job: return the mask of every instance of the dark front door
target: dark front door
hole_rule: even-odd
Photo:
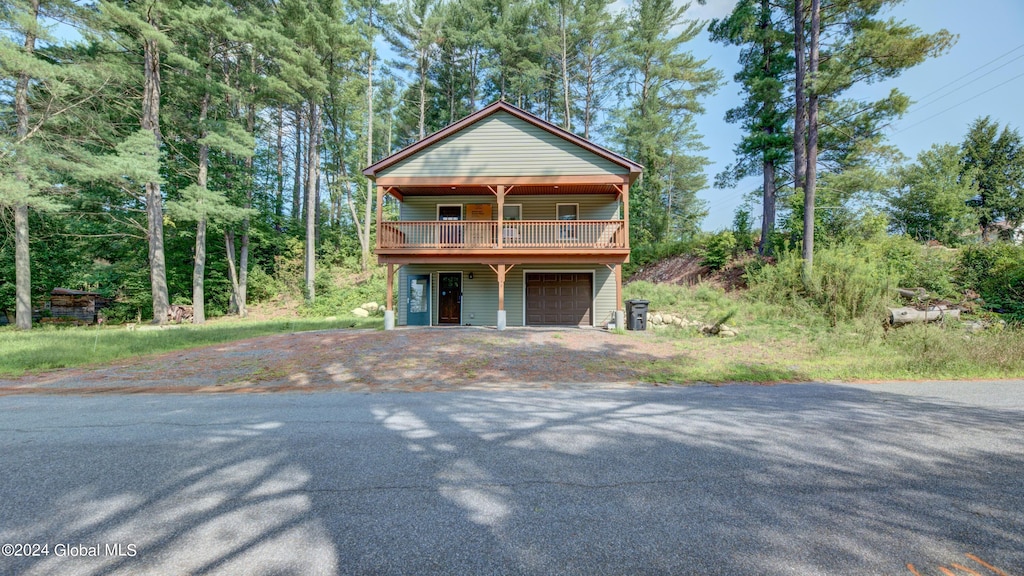
[[[439,324],[461,324],[462,273],[439,273]]]
[[[591,325],[592,283],[592,275],[588,273],[527,273],[526,278],[526,303],[527,325]]]
[[[420,325],[430,325],[430,275],[410,275],[408,278],[407,324],[411,326]]]

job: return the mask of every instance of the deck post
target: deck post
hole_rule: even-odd
[[[376,186],[376,217],[377,229],[376,240],[375,240],[377,248],[381,248],[381,226],[384,190],[384,186]]]
[[[625,248],[630,248],[629,221],[629,184],[625,182],[622,186],[622,202],[623,212],[622,216],[624,221],[625,241]],[[619,305],[619,309],[622,308],[620,300]],[[618,274],[621,278],[621,269]]]
[[[503,248],[503,237],[504,233],[503,228],[503,209],[505,197],[505,185],[498,185],[496,189],[497,215],[497,246],[499,250]],[[503,306],[499,309],[503,310]]]
[[[507,322],[507,318],[504,303],[504,293],[506,270],[506,264],[499,264],[497,267],[498,293],[497,327],[498,330],[505,330]]]
[[[625,327],[624,321],[625,317],[625,311],[623,305],[622,280],[622,264],[616,264],[614,268],[616,287],[616,300],[615,323],[615,327],[618,329],[624,329]]]
[[[393,263],[387,263],[387,274],[386,297],[384,324],[385,330],[393,330],[395,326],[395,317],[393,307],[393,289],[394,267]]]

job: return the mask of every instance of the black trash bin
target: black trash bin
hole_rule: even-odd
[[[633,330],[642,331],[646,330],[649,301],[637,299],[626,300],[627,330]]]

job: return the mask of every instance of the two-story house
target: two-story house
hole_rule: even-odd
[[[612,322],[623,326],[622,265],[629,257],[629,187],[641,175],[642,166],[500,100],[367,168],[362,172],[376,184],[378,224],[376,254],[388,273],[385,325],[479,325],[492,326],[571,325],[602,326]],[[381,203],[388,194],[399,201],[398,221],[382,221]],[[393,295],[394,272],[398,271],[397,300]]]

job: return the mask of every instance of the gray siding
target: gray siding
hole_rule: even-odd
[[[498,111],[451,136],[380,172],[378,178],[388,176],[412,177],[447,176],[506,176],[529,175],[533,176],[570,175],[627,174],[628,170],[562,138],[502,111]]]
[[[560,203],[579,204],[579,219],[584,220],[613,220],[619,218],[619,202],[613,194],[563,194],[561,195],[506,195],[506,205],[522,205],[522,216],[524,220],[554,220],[556,216],[556,205]],[[437,206],[453,204],[492,204],[492,219],[497,220],[497,205],[493,196],[454,195],[441,197],[435,196],[409,196],[400,205],[400,219],[404,221],[424,221],[437,219]]]
[[[438,322],[438,272],[463,272],[462,323],[480,326],[494,326],[497,322],[497,276],[488,266],[456,264],[452,265],[406,265],[399,270],[395,304],[398,325],[407,325],[407,275],[431,274],[431,324],[435,326]],[[558,265],[529,265],[518,265],[506,275],[505,292],[505,304],[508,326],[524,326],[524,278],[527,271],[535,272],[556,271],[593,272],[595,293],[592,315],[595,326],[603,327],[614,318],[616,299],[614,274],[606,266],[562,264]],[[471,271],[475,277],[471,280],[467,277]]]

